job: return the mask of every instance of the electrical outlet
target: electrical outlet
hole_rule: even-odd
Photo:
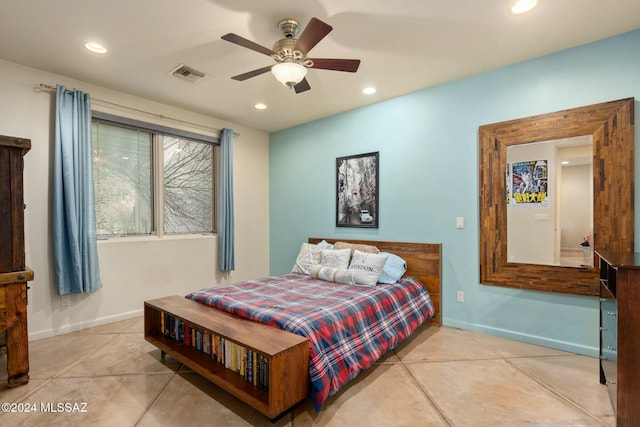
[[[462,291],[457,291],[456,294],[456,301],[462,303],[464,302],[464,292]]]
[[[70,295],[68,294],[64,294],[66,295],[61,295],[60,300],[62,308],[63,307],[69,307],[70,305]]]

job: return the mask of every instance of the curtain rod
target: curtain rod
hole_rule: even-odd
[[[119,104],[108,101],[103,100],[96,98],[91,98],[93,102],[93,100],[97,101],[100,103],[106,104],[149,115],[157,118],[169,120],[189,125],[196,126],[208,130],[212,130],[218,132],[222,131],[220,129],[211,127],[192,122],[187,121],[166,116],[161,114],[153,113]],[[56,87],[47,84],[41,83],[34,89],[36,92],[51,93],[56,93]],[[233,132],[234,136],[239,137],[241,133]],[[73,92],[67,89],[67,92]]]

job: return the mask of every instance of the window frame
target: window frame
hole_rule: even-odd
[[[152,188],[152,232],[148,234],[133,234],[120,236],[116,235],[99,235],[97,239],[102,240],[128,238],[153,237],[158,238],[198,235],[217,235],[217,208],[218,202],[219,161],[217,152],[220,145],[220,138],[213,136],[207,135],[124,117],[98,111],[92,111],[92,123],[99,123],[139,131],[151,133],[152,137],[152,155],[151,166],[153,183]],[[212,222],[212,232],[175,233],[166,233],[164,229],[164,170],[163,157],[158,151],[164,149],[162,141],[163,136],[185,139],[198,143],[205,143],[213,146],[213,154],[212,199],[213,203]]]

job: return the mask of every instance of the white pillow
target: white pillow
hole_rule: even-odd
[[[292,273],[298,273],[309,274],[310,268],[314,265],[319,265],[321,261],[322,255],[323,246],[307,243],[303,243],[299,252],[292,270]]]
[[[353,276],[353,272],[349,270],[323,266],[324,265],[315,265],[310,268],[310,272],[309,274],[312,278],[330,282],[351,285],[355,284]]]
[[[336,250],[326,249],[322,250],[321,264],[327,267],[331,267],[341,269],[347,269],[349,265],[349,261],[351,256],[351,250],[350,248]]]
[[[368,253],[362,252],[355,249],[348,270],[353,271],[354,279],[357,284],[369,286],[375,286],[387,259],[389,255]]]

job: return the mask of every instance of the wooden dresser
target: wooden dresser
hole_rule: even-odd
[[[637,426],[640,421],[640,370],[638,366],[640,359],[640,253],[611,253],[605,250],[596,250],[600,265],[600,382],[607,385],[616,416],[617,427],[630,426]]]
[[[13,386],[27,383],[29,379],[29,364],[27,318],[27,282],[33,280],[34,274],[25,264],[23,183],[23,156],[31,147],[30,140],[0,135],[0,342],[6,350],[7,360],[8,386]]]

